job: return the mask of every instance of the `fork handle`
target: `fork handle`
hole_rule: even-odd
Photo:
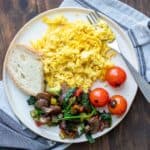
[[[126,58],[123,54],[120,53],[120,54],[124,60],[128,67],[136,82],[144,96],[149,103],[150,103],[150,84],[148,84],[148,81],[147,83],[139,73],[131,64]]]

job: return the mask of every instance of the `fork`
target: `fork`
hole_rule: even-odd
[[[118,44],[116,40],[112,41],[114,42],[108,43],[111,49],[112,49],[118,53],[123,59],[128,67],[128,68],[133,76],[138,86],[146,99],[150,104],[150,86],[143,78],[139,73],[126,58],[120,50],[118,46]],[[100,15],[97,11],[94,11],[90,12],[87,16],[87,18],[90,24],[95,25],[93,26],[97,25],[99,18],[100,20]]]

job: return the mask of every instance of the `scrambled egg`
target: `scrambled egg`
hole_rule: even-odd
[[[43,62],[44,68],[45,80],[48,86],[52,87],[57,86],[65,82],[71,87],[81,87],[87,90],[91,86],[94,81],[99,80],[104,80],[106,70],[113,65],[110,59],[114,54],[110,49],[106,43],[113,41],[115,37],[112,31],[104,21],[100,20],[96,27],[92,26],[90,23],[79,20],[73,21],[75,22],[71,22],[63,16],[58,16],[57,18],[51,19],[47,17],[43,18],[44,23],[46,23],[48,27],[46,32],[42,38],[36,41],[32,41],[32,45],[37,51],[42,52],[41,61]]]

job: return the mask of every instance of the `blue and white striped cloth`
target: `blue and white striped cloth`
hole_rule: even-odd
[[[137,56],[139,61],[141,74],[149,83],[150,81],[150,63],[149,59],[150,55],[150,29],[148,29],[147,24],[149,18],[143,14],[121,2],[117,0],[81,0],[84,7],[90,6],[90,8],[93,8],[98,10],[118,23],[128,34],[137,52]],[[0,80],[0,136],[0,148],[3,147],[3,148],[7,147],[16,149],[17,148],[21,149],[34,150],[40,150],[53,149],[62,150],[69,146],[70,145],[66,144],[55,142],[49,141],[39,136],[38,136],[22,125],[15,116],[11,110],[11,109],[8,104],[7,100],[2,83]],[[76,7],[81,7],[81,5],[77,2],[75,2],[80,0],[64,0],[64,2],[60,5],[63,7],[75,6]]]

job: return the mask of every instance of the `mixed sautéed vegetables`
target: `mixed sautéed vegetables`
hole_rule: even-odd
[[[66,85],[68,84],[61,84],[63,85],[53,88],[47,87],[45,92],[42,93],[38,93],[36,97],[32,96],[27,100],[28,104],[33,106],[34,108],[30,113],[35,122],[37,126],[47,125],[50,126],[54,126],[58,125],[60,129],[60,133],[59,134],[62,139],[69,138],[76,138],[84,134],[90,143],[95,142],[91,135],[99,131],[103,131],[106,127],[107,128],[111,127],[112,121],[112,115],[123,115],[127,108],[127,101],[123,96],[119,95],[114,95],[110,97],[108,91],[103,88],[98,88],[91,90],[85,91],[79,87],[71,88]],[[117,87],[121,85],[125,82],[125,77],[122,81],[120,74],[120,69],[118,73],[118,80],[116,80],[117,84],[115,84],[115,79],[113,82],[107,81],[113,88]],[[103,106],[107,106],[107,111],[104,110],[99,112],[98,108]],[[111,72],[113,68],[106,73],[107,76],[111,76]]]

